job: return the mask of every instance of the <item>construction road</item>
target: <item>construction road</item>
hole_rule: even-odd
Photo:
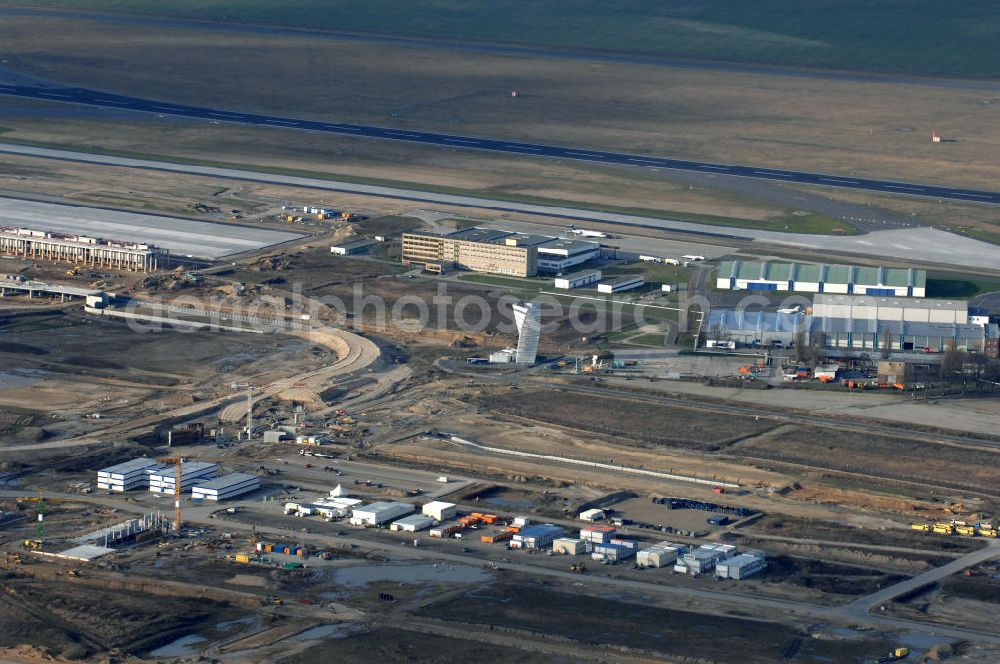
[[[557,146],[405,129],[320,121],[209,108],[139,98],[80,88],[63,88],[0,84],[0,95],[4,95],[49,101],[198,119],[222,123],[232,123],[336,134],[361,138],[409,142],[442,147],[628,166],[661,168],[838,188],[957,200],[979,203],[1000,204],[1000,193],[971,189],[786,170],[769,167],[711,163],[646,155],[637,155],[584,148]]]

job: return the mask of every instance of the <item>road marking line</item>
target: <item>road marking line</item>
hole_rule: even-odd
[[[843,184],[856,184],[854,185],[860,184],[859,182],[832,178],[819,178],[819,180],[825,182],[829,182]]]
[[[231,118],[242,119],[246,119],[246,116],[226,113],[210,112],[209,115],[216,117]]]
[[[71,100],[72,96],[55,93],[47,92],[40,92],[36,94],[40,96],[62,98]]]
[[[895,185],[885,185],[886,188],[896,189],[900,190],[917,191],[922,191],[920,192],[926,191],[922,188],[916,187],[903,186]]]
[[[266,119],[262,121],[265,123],[277,123],[287,125],[299,125],[301,121],[289,121],[273,119]]]
[[[752,172],[755,174],[768,176],[773,177],[779,177],[792,178],[796,176],[789,174],[762,171],[756,170]]]
[[[976,194],[960,192],[954,192],[949,195],[957,196],[970,197],[986,199],[991,199],[994,197],[988,195]]]
[[[710,169],[727,171],[730,170],[729,167],[716,166],[712,165],[698,165],[699,168],[703,168]]]
[[[583,157],[594,158],[602,158],[602,155],[570,151],[566,151],[565,154],[570,155]]]
[[[646,159],[634,158],[628,158],[627,161],[637,163],[660,164],[660,162]]]
[[[359,128],[345,126],[327,125],[324,127],[327,129],[331,129],[339,131],[361,131],[361,129]]]
[[[475,140],[471,140],[451,138],[444,138],[443,140],[447,142],[451,142],[458,143],[478,145],[481,142]]]
[[[391,136],[396,136],[408,138],[417,138],[422,137],[417,134],[413,134],[397,132],[388,132],[388,131],[384,134]]]
[[[92,101],[96,103],[103,104],[126,105],[131,105],[131,102],[127,102],[115,100],[93,99]]]
[[[539,151],[542,149],[538,147],[507,144],[503,147],[510,148],[521,150],[528,150]]]

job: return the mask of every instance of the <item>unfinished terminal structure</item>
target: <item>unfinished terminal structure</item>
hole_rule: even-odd
[[[168,261],[168,252],[150,244],[119,242],[77,235],[69,235],[23,228],[1,227],[0,232],[0,254],[22,258],[66,262],[92,267],[135,272],[150,272],[166,266]]]

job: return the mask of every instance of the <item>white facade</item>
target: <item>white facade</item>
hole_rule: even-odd
[[[595,258],[599,255],[600,247],[599,243],[595,242],[563,238],[556,238],[537,246],[537,262],[539,270],[556,271],[562,271],[566,269],[586,262]]]
[[[229,499],[255,490],[260,487],[260,477],[244,473],[233,473],[212,480],[208,482],[196,484],[192,488],[192,498],[217,501]]]
[[[97,488],[104,490],[122,492],[138,488],[145,488],[149,486],[149,475],[147,470],[158,466],[158,462],[153,459],[142,457],[97,471]]]
[[[181,492],[186,491],[196,484],[212,479],[217,476],[218,467],[215,463],[191,461],[181,463]],[[171,464],[164,464],[148,470],[149,476],[149,491],[156,493],[167,494],[175,494],[176,478],[176,466]]]
[[[646,283],[642,276],[636,276],[634,277],[627,277],[604,282],[598,284],[597,290],[602,293],[615,293],[634,289],[640,287]]]
[[[586,521],[596,521],[603,520],[606,515],[604,511],[600,509],[589,509],[580,513],[578,519]]]
[[[758,573],[767,567],[765,556],[746,553],[716,563],[716,575],[720,578],[743,579]]]
[[[457,511],[457,506],[451,503],[439,501],[434,501],[423,505],[421,510],[422,514],[427,516],[437,521],[443,521],[454,516]]]
[[[389,529],[393,531],[412,532],[417,532],[429,528],[434,525],[435,519],[427,516],[414,514],[392,522]]]
[[[558,538],[553,541],[553,554],[578,555],[586,553],[586,543],[579,539],[567,538]]]
[[[862,320],[895,321],[958,324],[968,324],[969,320],[967,301],[951,300],[857,296],[820,294],[813,297],[813,318],[836,318]]]
[[[579,288],[599,282],[603,273],[599,270],[586,270],[554,278],[554,287],[558,289],[568,289]]]
[[[655,545],[637,551],[637,564],[647,567],[659,568],[674,564],[678,558],[679,552],[678,548],[672,546]]]
[[[541,312],[539,306],[533,303],[513,304],[514,319],[518,330],[518,343],[515,360],[518,364],[533,364],[537,357],[541,331]]]
[[[414,511],[414,507],[410,504],[398,502],[376,502],[367,506],[353,509],[351,523],[355,525],[379,525],[409,514]]]

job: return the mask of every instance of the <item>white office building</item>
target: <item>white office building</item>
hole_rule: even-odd
[[[758,573],[767,567],[767,563],[763,552],[747,552],[717,563],[716,566],[716,576],[723,579],[727,578],[736,580],[743,579]]]
[[[187,491],[196,484],[203,483],[216,477],[218,470],[217,464],[208,462],[190,461],[181,463],[181,492]],[[176,466],[172,464],[163,464],[147,470],[149,477],[149,490],[154,493],[169,494],[175,494],[176,478]]]
[[[158,466],[157,460],[141,457],[117,465],[102,469],[97,472],[97,488],[104,490],[122,492],[140,488],[146,488],[149,484],[149,478],[148,469]]]
[[[654,568],[665,567],[674,564],[683,550],[682,547],[678,547],[666,542],[662,542],[655,545],[639,550],[637,554],[637,564],[641,566]]]
[[[192,487],[192,498],[197,499],[217,501],[225,500],[254,491],[260,487],[260,477],[244,473],[233,473],[202,483],[198,483]]]

